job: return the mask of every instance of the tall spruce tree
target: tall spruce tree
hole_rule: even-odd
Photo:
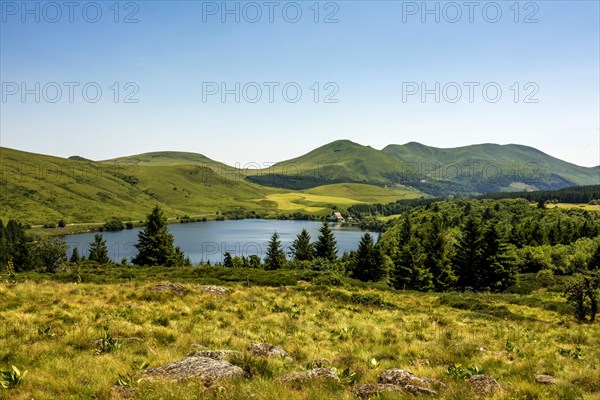
[[[488,288],[492,290],[502,290],[507,288],[514,282],[516,273],[515,266],[515,260],[508,250],[507,244],[503,239],[496,225],[492,223],[488,225],[483,232],[482,238],[481,257],[479,268],[479,285],[478,289]]]
[[[74,263],[79,263],[81,260],[81,256],[80,258],[79,252],[77,247],[74,247],[71,255],[69,259],[69,262]]]
[[[291,254],[294,259],[300,261],[311,261],[314,257],[314,250],[310,235],[306,229],[303,229],[300,234],[298,234],[291,247]]]
[[[453,263],[457,277],[457,283],[458,287],[463,289],[467,288],[478,289],[481,287],[481,283],[479,267],[481,266],[482,252],[482,240],[481,221],[477,218],[472,216],[467,218],[461,230],[461,236],[456,247],[456,252],[453,259]]]
[[[167,219],[160,207],[156,206],[147,217],[144,228],[138,235],[138,241],[135,246],[138,251],[137,255],[132,260],[135,265],[146,265],[153,266],[160,265],[165,266],[184,265],[188,265],[189,259],[186,259],[182,251],[174,246],[174,240],[172,235],[168,232]]]
[[[432,275],[425,265],[425,256],[421,241],[413,227],[410,218],[407,213],[402,221],[397,240],[399,245],[393,256],[393,260],[394,266],[392,271],[391,282],[396,289],[405,289],[425,291],[429,291],[434,288]]]
[[[365,233],[362,237],[350,267],[351,276],[362,281],[380,281],[384,274],[383,261],[383,255],[379,247],[374,243],[373,238],[369,233]]]
[[[408,213],[403,217],[397,237],[398,247],[396,248],[392,257],[394,266],[392,271],[391,282],[395,289],[410,289],[412,286],[412,258],[410,253],[409,242],[411,240],[412,230],[412,225]]]
[[[320,229],[320,234],[314,246],[315,252],[315,256],[318,258],[322,258],[331,261],[335,261],[337,257],[337,244],[332,231],[331,230],[328,223],[325,221]]]
[[[276,231],[271,237],[267,250],[266,254],[265,263],[265,269],[270,270],[274,270],[283,268],[285,264],[286,260],[285,254],[280,243],[279,236]]]
[[[448,290],[454,283],[455,279],[447,252],[447,245],[444,233],[441,219],[438,215],[434,215],[429,223],[425,236],[425,246],[426,251],[425,255],[424,264],[425,268],[431,272],[432,276],[434,289],[438,291]]]
[[[106,242],[101,234],[95,234],[94,241],[90,244],[89,251],[88,260],[97,262],[101,264],[107,264],[111,263],[111,259],[108,256],[108,249],[106,245]]]

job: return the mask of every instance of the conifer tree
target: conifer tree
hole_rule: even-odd
[[[94,261],[103,264],[108,264],[112,262],[108,256],[108,249],[106,245],[106,242],[101,234],[95,234],[94,240],[90,245],[88,258],[90,261]]]
[[[391,280],[393,286],[397,289],[407,289],[425,291],[429,291],[433,289],[433,277],[431,273],[425,265],[425,255],[421,243],[414,230],[409,216],[407,215],[403,218],[398,237],[398,248],[393,258],[394,265]]]
[[[286,260],[279,238],[279,236],[276,231],[271,237],[267,250],[265,261],[265,269],[270,270],[282,269],[285,264]]]
[[[298,234],[291,247],[291,254],[294,259],[300,261],[311,261],[314,257],[314,250],[310,235],[306,229],[303,229],[300,234]]]
[[[384,274],[383,263],[383,256],[379,247],[374,243],[373,238],[369,233],[365,233],[362,237],[350,267],[351,276],[362,281],[380,281]]]
[[[69,262],[73,263],[77,263],[81,260],[78,249],[77,247],[74,247],[70,258],[69,261]]]
[[[458,242],[455,255],[453,261],[455,272],[458,278],[457,283],[458,287],[463,289],[469,287],[475,289],[480,288],[480,273],[479,268],[481,264],[482,250],[482,243],[481,224],[480,220],[475,217],[468,217],[461,231],[461,236]]]
[[[337,257],[337,244],[333,234],[327,222],[324,222],[320,230],[320,234],[314,246],[315,252],[315,256],[318,258],[322,258],[331,261],[335,261]]]
[[[144,228],[138,235],[138,241],[135,246],[139,252],[132,260],[135,265],[160,265],[165,266],[184,265],[188,265],[189,259],[186,259],[180,248],[174,246],[174,240],[172,234],[168,232],[167,220],[163,212],[157,205],[147,217]]]
[[[443,229],[441,220],[438,215],[434,215],[428,227],[425,239],[425,247],[427,250],[425,254],[424,266],[431,272],[432,276],[434,289],[438,291],[448,290],[454,284],[455,278],[453,274],[451,264],[447,252],[447,244]]]
[[[510,253],[506,244],[500,234],[496,225],[490,224],[484,231],[482,237],[481,259],[479,267],[479,285],[476,289],[488,288],[495,290],[503,290],[510,286],[514,281],[516,273],[515,268],[515,259]]]

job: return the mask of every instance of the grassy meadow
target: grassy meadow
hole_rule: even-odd
[[[0,284],[0,369],[7,370],[13,365],[28,372],[19,387],[0,391],[0,399],[107,399],[119,375],[132,377],[135,399],[352,399],[351,385],[376,382],[378,374],[388,368],[405,368],[420,376],[438,379],[449,385],[440,391],[440,399],[476,399],[463,375],[470,368],[495,377],[504,390],[489,398],[498,399],[600,399],[600,324],[582,325],[575,323],[561,294],[552,287],[539,287],[527,295],[450,293],[440,294],[397,291],[344,278],[337,281],[327,274],[302,271],[258,271],[250,277],[247,272],[221,268],[161,268],[112,267],[80,271],[75,270],[49,275],[30,272],[9,277],[5,273]],[[201,383],[138,381],[139,375],[134,366],[146,361],[152,368],[181,359],[191,352],[191,344],[200,344],[212,349],[246,350],[251,343],[267,342],[284,348],[295,360],[243,358],[240,365],[248,371],[246,378],[217,384],[206,390]],[[299,390],[274,381],[277,376],[303,370],[308,360],[327,357],[343,379],[340,383],[312,383]],[[100,353],[94,342],[106,333],[121,340],[122,345]],[[217,296],[198,291],[199,284],[222,284],[233,290],[228,296]],[[184,293],[151,291],[159,282],[177,282],[184,285]],[[547,386],[536,383],[533,376],[544,373],[557,377],[562,383]],[[380,399],[414,398],[412,394],[387,395]]]

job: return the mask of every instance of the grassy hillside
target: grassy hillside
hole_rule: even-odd
[[[104,163],[72,160],[23,152],[5,148],[0,148],[0,161],[2,190],[0,194],[1,218],[14,218],[31,223],[55,222],[62,217],[69,222],[85,222],[102,221],[114,216],[127,220],[143,218],[151,207],[157,204],[161,205],[169,216],[188,214],[197,214],[241,208],[249,210],[275,210],[274,202],[257,203],[257,199],[264,199],[267,194],[283,191],[264,187],[239,179],[227,179],[207,167],[188,165],[133,165],[125,163]]]
[[[417,196],[418,192],[412,189],[399,187],[391,189],[371,186],[354,185],[334,185],[305,193],[264,186],[247,181],[239,171],[196,154],[174,152],[152,153],[100,162],[89,161],[82,158],[68,159],[30,153],[0,147],[0,183],[3,189],[0,193],[0,217],[4,219],[14,218],[32,224],[56,223],[61,218],[69,223],[102,222],[114,216],[124,220],[141,220],[155,204],[161,205],[169,217],[188,215],[201,215],[234,210],[255,211],[268,214],[285,213],[292,211],[323,214],[331,212],[332,206],[341,207],[381,198],[388,201]]]
[[[460,374],[474,368],[497,379],[503,390],[492,399],[597,399],[600,394],[600,324],[578,325],[572,321],[561,295],[544,288],[530,295],[492,294],[429,294],[360,287],[346,281],[345,286],[331,287],[299,282],[295,271],[261,272],[266,279],[270,275],[275,287],[250,286],[245,282],[229,284],[234,292],[224,297],[203,293],[196,285],[220,283],[214,277],[218,271],[229,277],[237,271],[217,268],[210,269],[122,268],[116,268],[109,274],[102,270],[95,272],[106,278],[107,283],[86,283],[90,277],[86,271],[79,272],[83,283],[77,283],[77,273],[56,275],[56,279],[17,275],[17,283],[0,282],[0,296],[3,300],[3,311],[0,315],[0,369],[7,370],[12,364],[28,373],[18,388],[0,391],[0,400],[107,398],[119,375],[133,375],[134,399],[310,399],[356,399],[351,390],[354,385],[376,382],[378,374],[389,368],[404,368],[419,376],[441,380],[448,387],[440,389],[440,399],[472,399],[478,397]],[[207,390],[201,382],[138,381],[139,372],[134,365],[146,362],[153,368],[181,359],[192,351],[191,344],[198,344],[214,349],[229,349],[245,352],[249,345],[262,342],[272,343],[285,349],[293,359],[246,357],[234,361],[248,370],[247,377],[227,382],[216,382]],[[308,360],[326,357],[343,379],[338,383],[310,382],[298,388],[277,382],[276,378],[284,374],[305,370]],[[185,284],[183,293],[151,291],[162,277]],[[99,346],[93,342],[104,336],[106,327],[111,337],[120,338],[122,345],[97,355]],[[557,385],[535,384],[534,375],[548,373],[561,380]],[[377,396],[381,399],[414,399],[411,394]],[[460,366],[452,374],[447,371],[456,364]]]
[[[103,161],[104,163],[115,164],[115,163],[137,165],[145,166],[149,165],[156,166],[167,166],[184,164],[189,165],[194,165],[207,166],[213,168],[226,168],[225,164],[213,160],[201,154],[187,152],[166,151],[162,152],[153,152],[121,157]]]
[[[364,203],[389,203],[397,200],[417,198],[424,194],[410,187],[399,185],[388,187],[381,187],[372,185],[362,184],[345,183],[343,184],[338,184],[324,185],[309,189],[304,191],[305,193],[319,195],[326,195],[334,193],[337,196],[351,198]]]

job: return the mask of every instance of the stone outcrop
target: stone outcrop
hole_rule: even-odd
[[[488,396],[493,394],[494,392],[503,390],[498,383],[494,378],[488,375],[475,375],[466,380],[471,386],[475,392],[482,396]]]
[[[145,378],[152,379],[162,379],[174,381],[191,380],[198,380],[203,382],[206,386],[210,386],[214,382],[244,376],[244,371],[240,368],[226,361],[207,357],[195,356],[189,356],[177,361],[160,367],[145,369],[142,373]]]
[[[286,351],[278,347],[271,344],[265,343],[259,343],[257,344],[252,344],[247,350],[253,355],[258,356],[277,357],[281,357],[287,360],[293,360]]]

